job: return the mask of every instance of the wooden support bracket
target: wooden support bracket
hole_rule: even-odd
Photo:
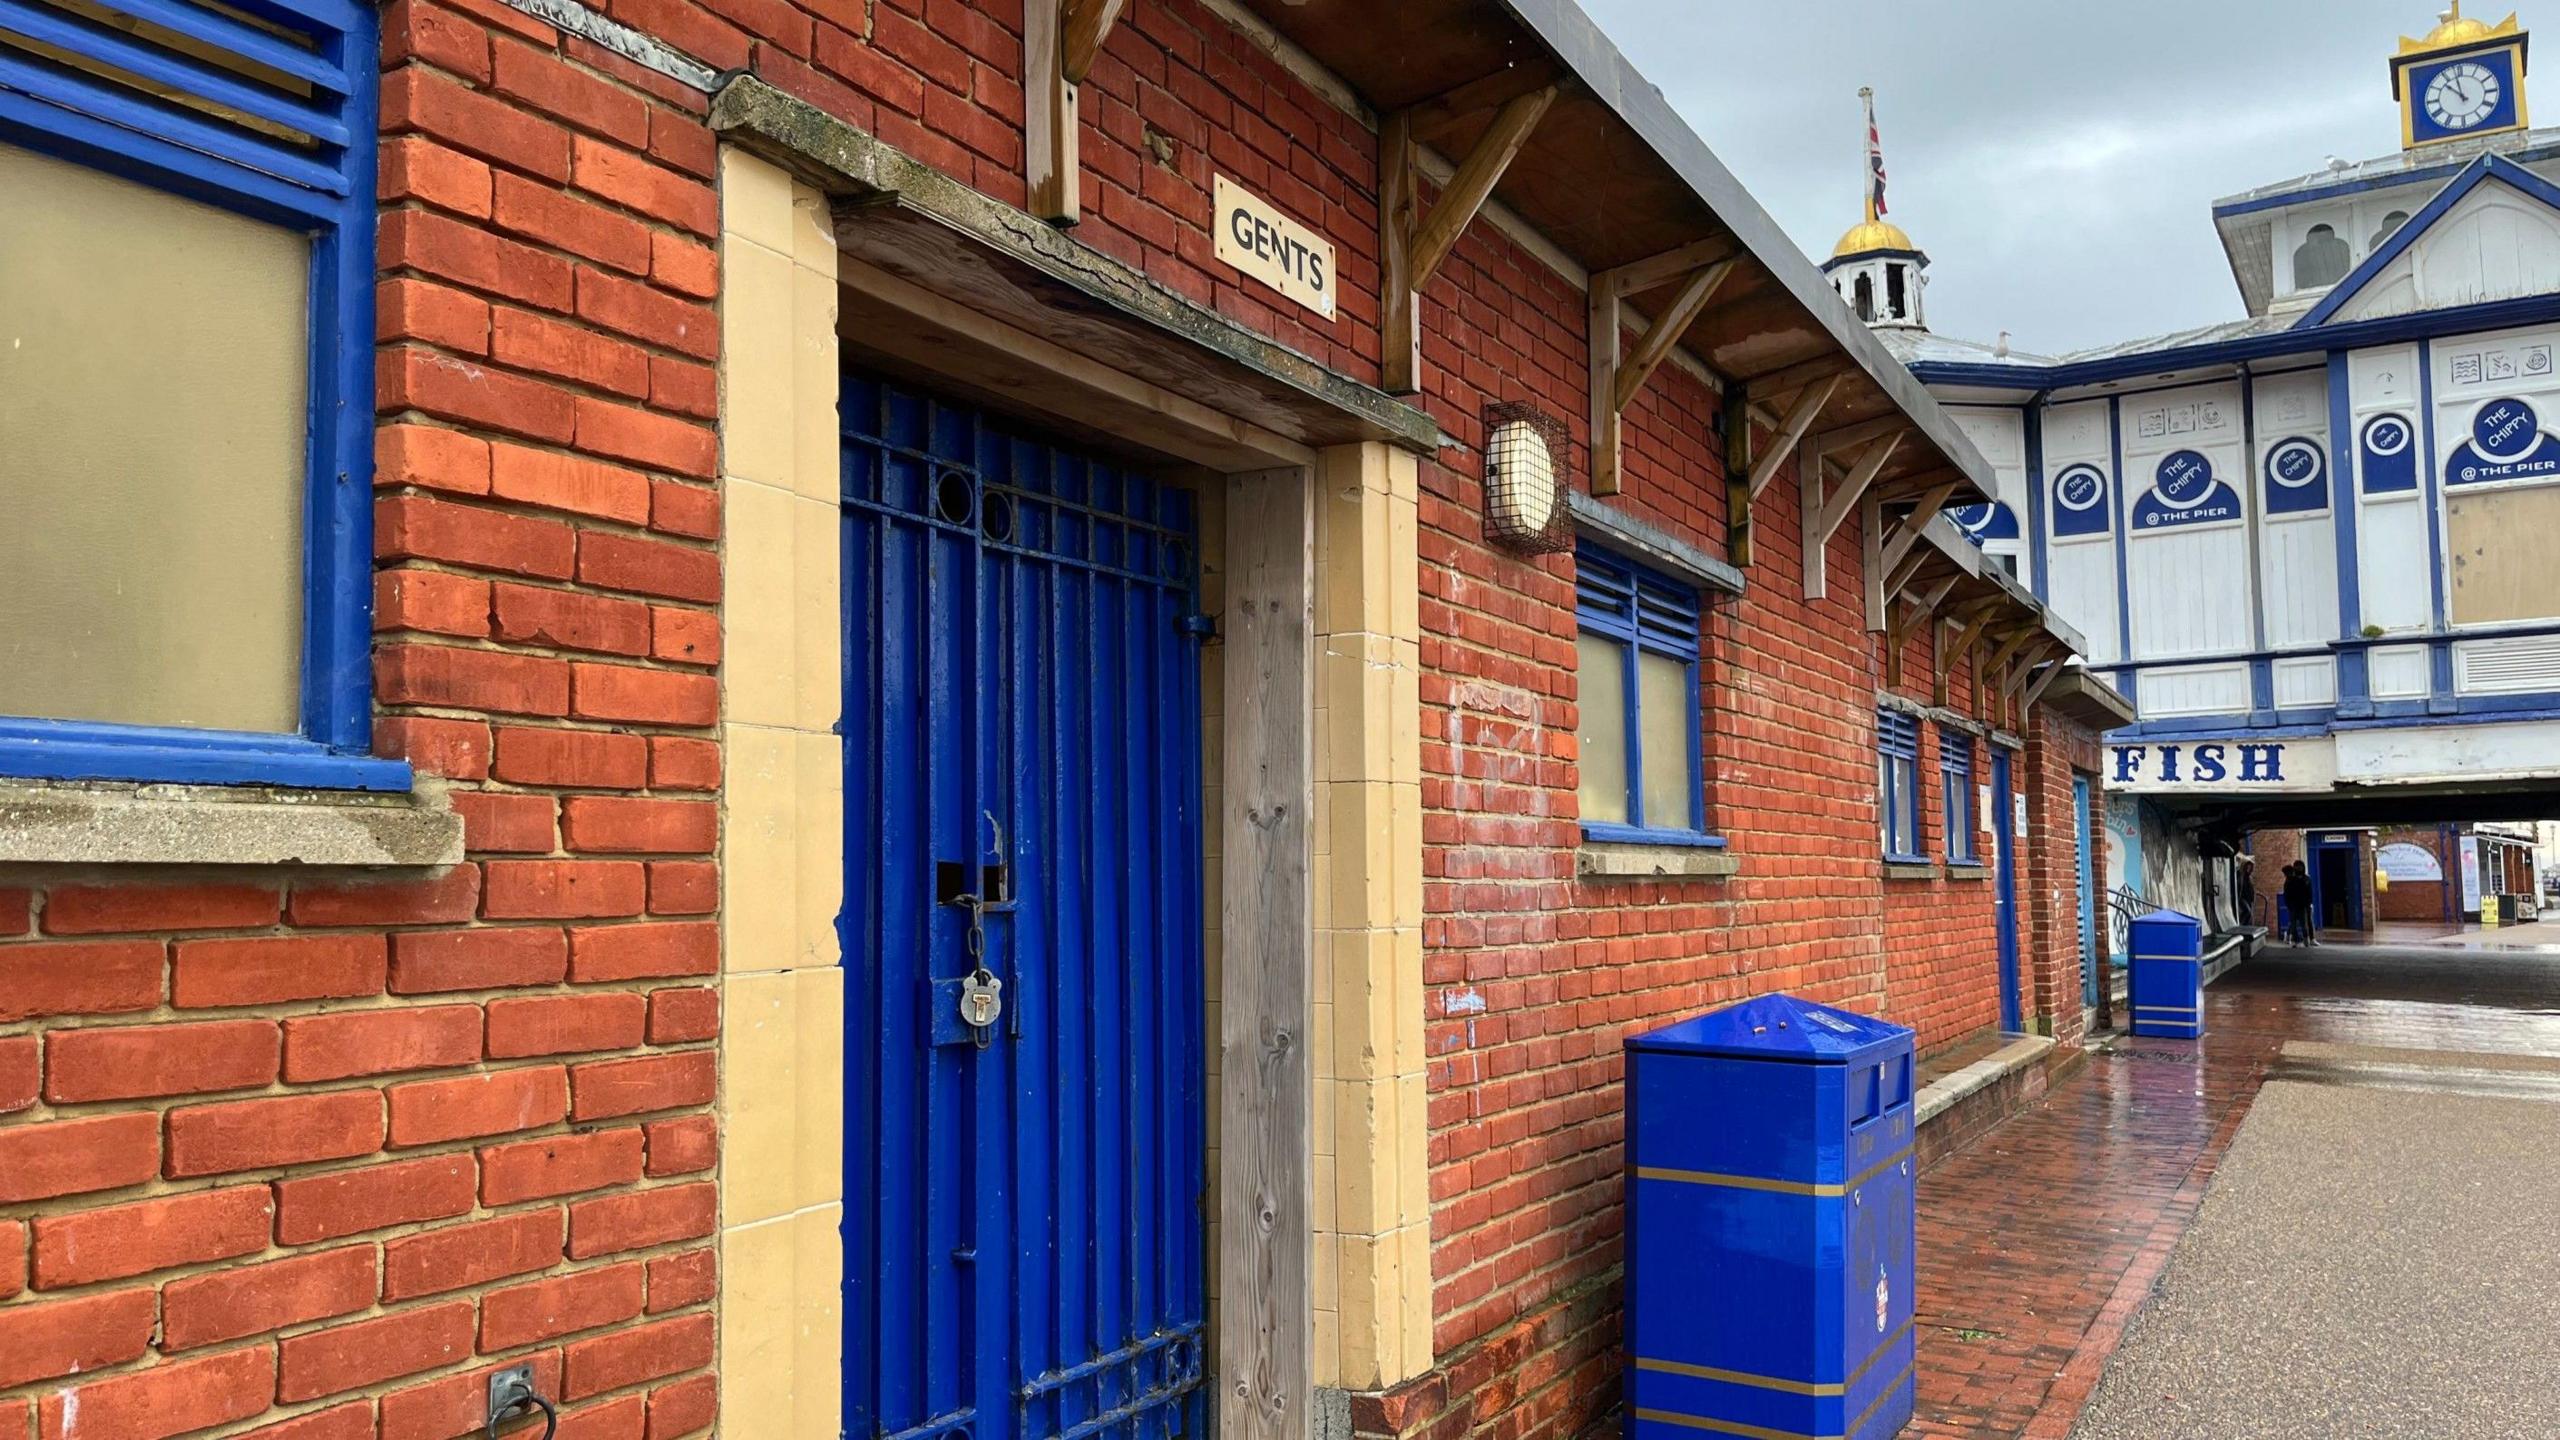
[[[1834,449],[1829,445],[1817,446],[1811,453],[1813,459],[1798,468],[1805,520],[1803,528],[1805,595],[1809,600],[1827,595],[1827,546],[1839,527],[1866,496],[1876,476],[1895,453],[1909,424],[1897,416],[1895,424],[1872,438],[1842,478],[1838,487],[1826,496],[1823,473]],[[1872,585],[1881,579],[1881,567],[1868,581]]]
[[[1728,250],[1723,257],[1699,262],[1687,270],[1663,271],[1663,256],[1591,275],[1588,287],[1589,415],[1592,437],[1592,494],[1617,494],[1622,488],[1622,415],[1729,277],[1735,262]],[[1681,286],[1668,306],[1656,315],[1630,355],[1620,356],[1625,297],[1675,281]]]
[[[1946,501],[1962,482],[1961,476],[1947,480],[1924,494],[1901,520],[1885,545],[1884,560],[1888,568],[1898,566],[1913,549],[1929,524],[1940,512]]]
[[[2048,687],[2071,666],[2071,656],[2061,655],[2048,662],[2027,690],[2021,702],[2021,721],[2031,718],[2035,707]]]
[[[1381,212],[1383,389],[1407,395],[1420,390],[1421,290],[1453,248],[1558,95],[1558,87],[1551,83],[1504,102],[1469,154],[1459,164],[1428,214],[1421,207],[1413,111],[1389,114],[1381,128]]]
[[[1024,27],[1025,160],[1029,210],[1040,218],[1058,226],[1073,225],[1082,218],[1078,94],[1126,0],[1025,0]]]
[[[1751,469],[1748,491],[1755,498],[1772,482],[1788,455],[1796,449],[1823,407],[1843,383],[1843,377],[1835,374],[1807,384],[1789,411],[1769,449],[1761,455]]]

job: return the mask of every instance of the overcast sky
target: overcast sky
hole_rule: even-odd
[[[2155,0],[2135,6],[2063,0],[1581,0],[1802,249],[1819,261],[1859,215],[1862,145],[1857,87],[1874,86],[1888,172],[1890,215],[1931,258],[1928,317],[1936,332],[1987,341],[2006,328],[2020,349],[2059,352],[2243,315],[2209,212],[2216,198],[2318,169],[2331,154],[2354,161],[2396,151],[2400,133],[2386,65],[2400,35],[2424,35],[2438,7],[2429,0]],[[2477,4],[2472,10],[2494,22],[2508,7]]]

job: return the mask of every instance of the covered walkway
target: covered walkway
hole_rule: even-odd
[[[1920,1193],[1918,1410],[1906,1436],[2060,1440],[2069,1435],[2127,1329],[2192,1221],[2218,1163],[2289,1041],[2412,1050],[2560,1056],[2560,954],[2468,944],[2270,950],[2207,991],[2208,1038],[2200,1042],[2121,1039],[2034,1107],[1923,1174]]]

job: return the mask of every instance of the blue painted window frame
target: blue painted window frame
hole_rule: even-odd
[[[1942,818],[1945,829],[1944,848],[1948,862],[1959,864],[1981,864],[1976,828],[1966,812],[1973,793],[1974,769],[1974,745],[1972,736],[1942,725],[1939,731]]]
[[[1919,723],[1913,716],[1886,708],[1877,712],[1878,732],[1881,841],[1885,860],[1897,863],[1926,863],[1921,817],[1921,781],[1918,760]]]
[[[1583,821],[1582,832],[1589,841],[1723,848],[1727,842],[1707,829],[1704,793],[1703,716],[1699,671],[1704,612],[1698,589],[1587,543],[1575,547],[1577,628],[1621,643],[1624,657],[1615,680],[1623,697],[1630,823]],[[1643,748],[1637,656],[1645,652],[1676,659],[1684,665],[1688,711],[1684,728],[1689,748],[1689,814],[1676,824],[1662,824],[1643,810]],[[1582,685],[1605,683],[1608,677],[1579,676]]]
[[[304,638],[298,731],[276,734],[0,717],[0,776],[55,779],[108,779],[378,790],[409,789],[410,766],[371,754],[371,495],[379,20],[374,6],[349,0],[229,0],[230,7],[303,43],[189,0],[105,0],[112,11],[293,78],[308,90],[299,96],[157,43],[151,33],[112,30],[37,0],[0,0],[0,27],[78,55],[111,71],[295,130],[311,141],[300,146],[20,49],[0,44],[0,140],[310,236],[309,410],[304,539]]]

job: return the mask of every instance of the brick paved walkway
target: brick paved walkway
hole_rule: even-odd
[[[2509,951],[2433,948],[2272,950],[2207,991],[2207,1038],[2201,1042],[2123,1039],[2036,1105],[1924,1174],[1920,1185],[1918,1406],[1905,1440],[2062,1440],[2193,1216],[2217,1163],[2285,1041],[2297,1039],[2410,1048],[2560,1054],[2560,957]]]

